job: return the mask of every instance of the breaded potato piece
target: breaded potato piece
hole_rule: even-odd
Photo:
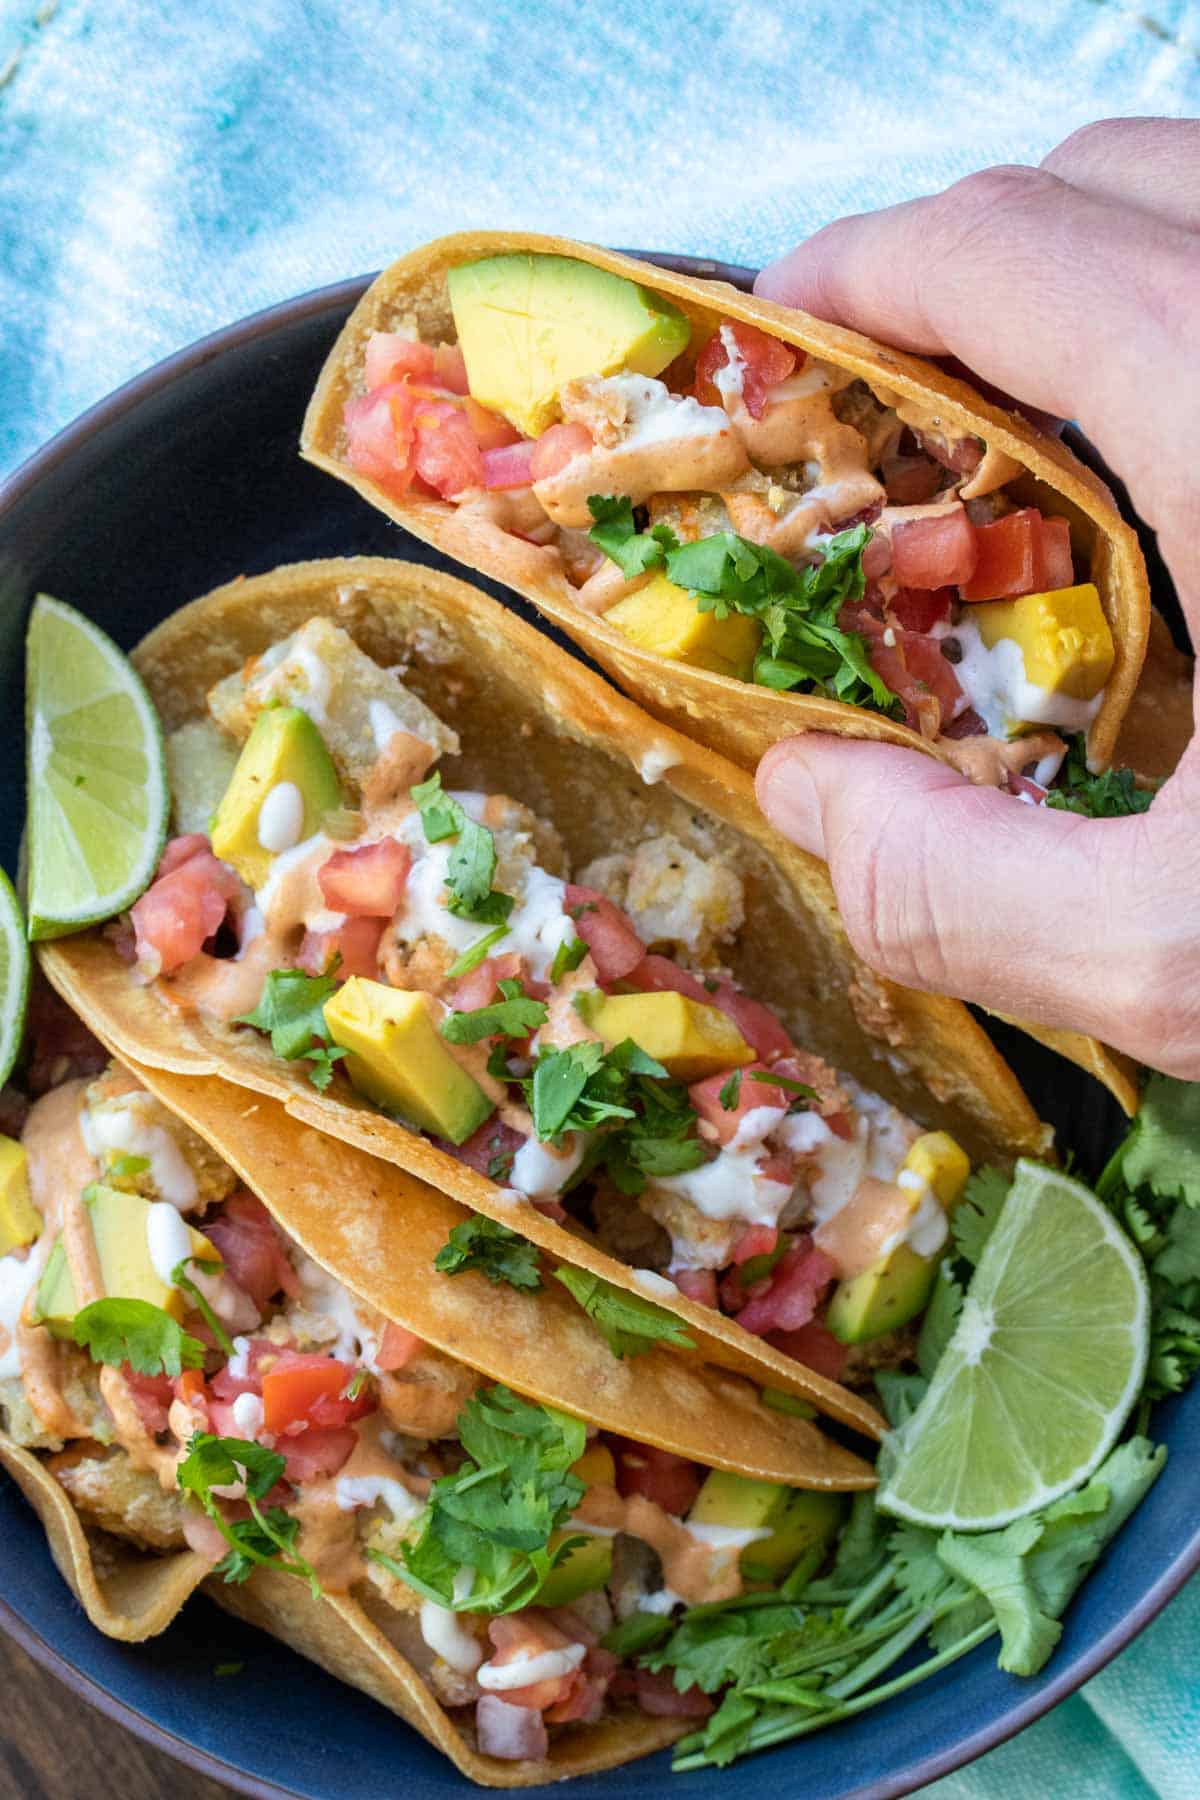
[[[627,911],[647,946],[667,946],[680,950],[694,962],[707,966],[716,960],[718,947],[734,938],[744,922],[744,892],[740,876],[718,855],[702,857],[670,833],[646,840],[631,853],[620,853],[596,859],[581,872],[580,881],[601,891]]]
[[[49,1460],[48,1467],[80,1511],[105,1531],[142,1547],[165,1551],[182,1547],[182,1498],[177,1492],[165,1493],[153,1473],[135,1468],[124,1451],[85,1440]]]

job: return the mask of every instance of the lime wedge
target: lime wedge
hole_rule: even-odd
[[[7,876],[0,869],[0,1087],[8,1079],[20,1048],[24,1030],[30,974],[30,960],[24,919],[17,896]]]
[[[1102,1204],[1084,1186],[1043,1165],[1022,1161],[970,1285],[957,1328],[916,1411],[884,1449],[877,1500],[881,1509],[924,1525],[970,1531],[996,1528],[1046,1505],[1086,1480],[1111,1448],[1143,1384],[1148,1350],[1149,1296],[1142,1258]]]
[[[29,786],[29,936],[35,939],[54,937],[113,916],[131,904],[151,881],[165,840],[169,802],[160,724],[146,690],[125,656],[99,628],[64,603],[41,595],[34,604],[27,640],[27,715]]]

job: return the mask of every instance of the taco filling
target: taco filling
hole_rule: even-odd
[[[351,1594],[480,1753],[507,1760],[544,1759],[556,1737],[614,1714],[703,1720],[717,1700],[634,1662],[646,1639],[686,1608],[773,1590],[802,1559],[809,1572],[824,1560],[845,1513],[845,1498],[748,1479],[607,1433],[485,1380],[362,1302],[291,1241],[208,1145],[116,1064],[94,1078],[71,1073],[31,1106],[17,1136],[0,1138],[0,1420],[10,1441],[39,1456],[87,1524],[96,1558],[113,1538],[160,1556],[188,1545],[206,1561],[213,1581],[237,1589],[265,1568],[306,1583],[314,1597]]]
[[[392,498],[437,498],[462,516],[536,546],[579,606],[654,655],[781,691],[820,695],[904,722],[972,778],[1042,802],[1075,735],[1086,734],[1102,705],[1116,650],[1081,536],[1066,517],[1029,502],[1026,473],[1013,457],[942,417],[936,395],[915,401],[733,318],[702,325],[660,294],[582,259],[511,252],[459,263],[445,276],[456,341],[421,341],[415,310],[360,339],[338,455]]]
[[[669,833],[636,839],[574,871],[553,828],[505,794],[445,790],[433,761],[458,747],[454,732],[339,627],[318,616],[210,690],[210,721],[191,721],[167,738],[177,820],[189,829],[168,844],[155,882],[109,935],[163,1004],[253,1049],[298,1064],[320,1091],[349,1085],[368,1101],[494,1184],[519,1229],[521,1208],[534,1207],[633,1267],[636,1286],[652,1300],[684,1296],[722,1312],[824,1376],[853,1379],[897,1351],[897,1333],[923,1310],[970,1164],[948,1134],[928,1131],[797,1043],[767,1003],[737,985],[725,964],[743,923],[744,879],[715,846],[707,856]]]

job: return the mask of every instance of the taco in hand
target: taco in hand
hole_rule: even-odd
[[[391,264],[361,298],[330,355],[305,418],[302,451],[419,537],[524,594],[656,715],[750,769],[773,742],[802,729],[832,730],[925,749],[971,777],[1041,802],[1071,749],[1093,771],[1108,765],[1145,656],[1151,608],[1141,551],[1104,484],[1057,441],[927,362],[763,299],[560,238],[478,232],[441,239]]]

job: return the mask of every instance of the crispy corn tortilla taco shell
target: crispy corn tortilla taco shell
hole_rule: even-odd
[[[169,730],[202,714],[212,684],[317,613],[337,621],[382,665],[406,664],[406,681],[460,732],[463,753],[443,763],[447,785],[509,793],[557,827],[576,871],[596,856],[667,830],[705,854],[727,854],[745,883],[746,921],[730,963],[750,993],[766,991],[799,1042],[859,1078],[923,1124],[951,1131],[975,1161],[1045,1153],[1050,1139],[1005,1062],[960,1002],[904,989],[874,974],[855,956],[840,922],[825,865],[775,836],[756,808],[751,779],[702,747],[652,721],[515,615],[455,578],[385,559],[359,558],[302,564],[232,583],[170,617],[144,640],[134,657]],[[494,1183],[361,1099],[339,1075],[325,1095],[314,1090],[301,1064],[281,1062],[251,1030],[211,1024],[164,1001],[158,987],[139,986],[102,932],[91,931],[40,946],[43,968],[67,1001],[117,1055],[152,1068],[193,1076],[215,1075],[281,1101],[293,1117],[403,1168],[476,1211],[516,1227],[548,1253],[639,1293],[629,1268],[525,1204],[514,1205]],[[669,1306],[705,1337],[708,1354],[726,1367],[807,1397],[838,1417],[846,1394],[727,1320],[681,1296]]]
[[[707,1346],[698,1336],[695,1352],[658,1350],[620,1361],[562,1285],[547,1277],[539,1293],[523,1292],[471,1270],[455,1277],[435,1273],[433,1262],[454,1227],[470,1217],[468,1210],[426,1183],[290,1116],[280,1103],[210,1077],[182,1076],[131,1063],[135,1077],[214,1147],[269,1208],[288,1236],[354,1293],[437,1349],[520,1392],[587,1419],[588,1423],[733,1472],[804,1487],[854,1489],[875,1485],[870,1465],[824,1436],[813,1423],[766,1409],[748,1382],[704,1363]],[[882,1434],[883,1420],[866,1402],[839,1389],[840,1418],[874,1438]]]
[[[630,1708],[598,1722],[555,1733],[545,1761],[505,1761],[479,1753],[466,1729],[461,1729],[439,1703],[410,1660],[395,1646],[385,1625],[395,1629],[398,1619],[387,1620],[381,1607],[368,1608],[351,1596],[328,1594],[315,1601],[305,1583],[270,1570],[259,1570],[242,1588],[211,1581],[205,1590],[224,1610],[263,1629],[350,1686],[355,1687],[399,1715],[477,1784],[493,1787],[530,1787],[620,1766],[669,1745],[694,1726],[694,1721],[654,1718]]]
[[[47,1534],[53,1560],[92,1623],[105,1636],[134,1644],[156,1636],[167,1628],[210,1571],[210,1561],[188,1548],[156,1556],[111,1539],[112,1555],[105,1558],[105,1573],[100,1572],[82,1518],[59,1482],[39,1458],[0,1432],[0,1463],[38,1515]]]
[[[353,311],[328,357],[305,417],[301,454],[354,488],[368,501],[422,540],[520,592],[568,634],[650,712],[750,770],[773,743],[802,730],[823,730],[884,741],[942,756],[928,741],[900,722],[823,697],[782,693],[669,660],[636,646],[619,630],[580,608],[555,550],[537,547],[435,498],[397,494],[348,467],[342,421],[346,401],[362,390],[361,371],[366,338],[415,315],[421,337],[434,341],[456,337],[445,277],[459,263],[515,251],[572,257],[637,282],[673,300],[706,339],[724,317],[745,322],[894,394],[930,408],[953,436],[974,435],[1015,459],[1024,472],[1011,486],[1021,500],[1069,517],[1074,549],[1085,557],[1112,631],[1116,657],[1100,711],[1088,731],[1088,755],[1094,769],[1110,763],[1145,654],[1150,608],[1147,575],[1136,536],[1122,520],[1108,487],[1058,440],[1043,435],[1018,413],[1000,407],[925,360],[878,344],[859,334],[713,281],[672,273],[633,258],[563,238],[526,233],[476,232],[443,237],[396,261],[377,277]]]

